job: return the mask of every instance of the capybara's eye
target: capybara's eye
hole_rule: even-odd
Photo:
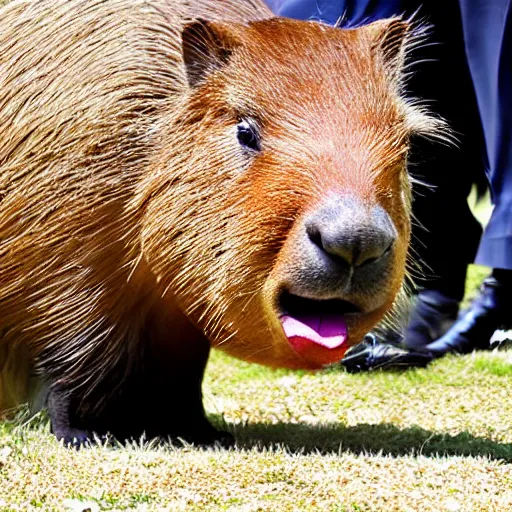
[[[255,123],[247,120],[241,120],[237,126],[237,137],[240,144],[245,148],[250,149],[256,151],[260,151],[260,139],[257,126],[256,127]]]

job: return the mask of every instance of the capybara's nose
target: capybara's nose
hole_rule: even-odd
[[[310,241],[313,244],[332,259],[344,265],[356,268],[378,262],[391,252],[396,236],[396,230],[387,212],[379,205],[366,205],[360,200],[350,197],[333,202],[312,215],[306,222],[306,231]]]

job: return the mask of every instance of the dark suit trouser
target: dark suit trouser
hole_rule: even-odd
[[[492,267],[512,270],[512,0],[459,0],[461,8],[462,20],[467,57],[480,109],[489,164],[489,177],[493,196],[494,210],[481,242],[477,256],[476,262]]]

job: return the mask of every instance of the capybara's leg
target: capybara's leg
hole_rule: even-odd
[[[148,316],[144,334],[144,353],[142,357],[142,364],[135,373],[137,377],[126,390],[127,406],[131,423],[137,433],[144,432],[147,437],[178,438],[197,444],[210,444],[217,441],[228,442],[230,435],[217,431],[206,418],[203,406],[202,385],[204,371],[209,355],[210,345],[203,333],[199,330],[170,302],[159,301]],[[142,404],[143,415],[134,421],[133,413],[140,409],[133,407],[132,399]]]
[[[65,446],[78,448],[89,444],[91,439],[90,433],[86,430],[80,429],[74,427],[73,412],[74,406],[72,396],[69,391],[63,389],[57,385],[53,385],[50,389],[47,400],[47,406],[51,421],[51,431],[56,436],[59,441],[63,441]]]
[[[78,447],[89,444],[98,436],[110,435],[119,441],[137,439],[143,435],[147,438],[175,439],[180,438],[191,443],[204,445],[218,442],[229,444],[233,441],[229,434],[217,431],[206,418],[202,400],[202,380],[210,349],[209,343],[202,332],[193,325],[172,302],[157,300],[147,315],[145,323],[141,330],[139,344],[128,350],[108,372],[104,370],[92,389],[80,386],[65,388],[51,381],[47,404],[51,420],[52,433],[67,446]]]
[[[218,441],[225,443],[229,441],[230,436],[223,432],[218,432],[206,418],[203,405],[202,390],[202,382],[209,351],[209,345],[207,340],[203,337],[189,340],[186,347],[191,351],[187,354],[170,354],[165,351],[153,353],[143,376],[144,386],[144,396],[140,396],[141,389],[135,391],[134,396],[139,396],[141,400],[145,400],[145,417],[141,419],[139,429],[144,431],[148,438],[181,438],[188,442],[203,445],[211,444]]]
[[[172,346],[153,345],[146,347],[129,375],[124,377],[122,385],[118,394],[110,397],[98,414],[85,413],[79,423],[81,427],[96,434],[109,434],[120,441],[137,439],[144,435],[146,439],[158,438],[165,440],[179,438],[191,443],[204,445],[219,442],[227,445],[230,441],[229,434],[217,431],[206,418],[203,406],[201,384],[210,346],[204,337],[188,337],[180,352],[173,353]],[[115,378],[106,378],[94,392],[99,396],[107,396]],[[88,397],[83,405],[89,406]],[[167,341],[172,340],[172,332]]]
[[[109,435],[120,441],[138,439],[143,435],[148,439],[159,438],[164,440],[180,438],[188,442],[202,445],[216,443],[229,444],[233,440],[229,434],[217,431],[206,418],[202,401],[202,380],[210,349],[209,343],[201,331],[192,325],[182,313],[171,304],[167,303],[153,307],[147,317],[136,354],[127,354],[108,374],[104,374],[92,391],[81,397],[80,388],[71,396],[54,389],[48,402],[53,432],[68,445],[86,444],[90,439],[89,433],[100,436]]]
[[[206,418],[202,402],[201,384],[210,346],[206,339],[191,339],[187,347],[194,351],[187,354],[187,358],[177,357],[165,352],[148,351],[128,375],[124,375],[119,391],[113,394],[112,389],[119,384],[119,372],[114,372],[110,375],[106,375],[90,395],[82,398],[77,391],[71,392],[54,385],[48,395],[48,409],[51,420],[51,429],[55,436],[67,446],[77,448],[91,444],[95,438],[110,435],[120,441],[137,439],[144,435],[146,439],[179,439],[199,445],[206,445],[216,443],[231,444],[232,438],[229,434],[217,431]]]

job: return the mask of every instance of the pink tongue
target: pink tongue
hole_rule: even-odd
[[[305,314],[298,318],[285,315],[281,317],[282,326],[287,337],[292,345],[296,345],[298,341],[307,341],[321,345],[326,348],[331,349],[338,348],[347,339],[347,326],[345,321],[340,315],[330,314],[326,314],[322,315],[316,314],[309,315]]]

